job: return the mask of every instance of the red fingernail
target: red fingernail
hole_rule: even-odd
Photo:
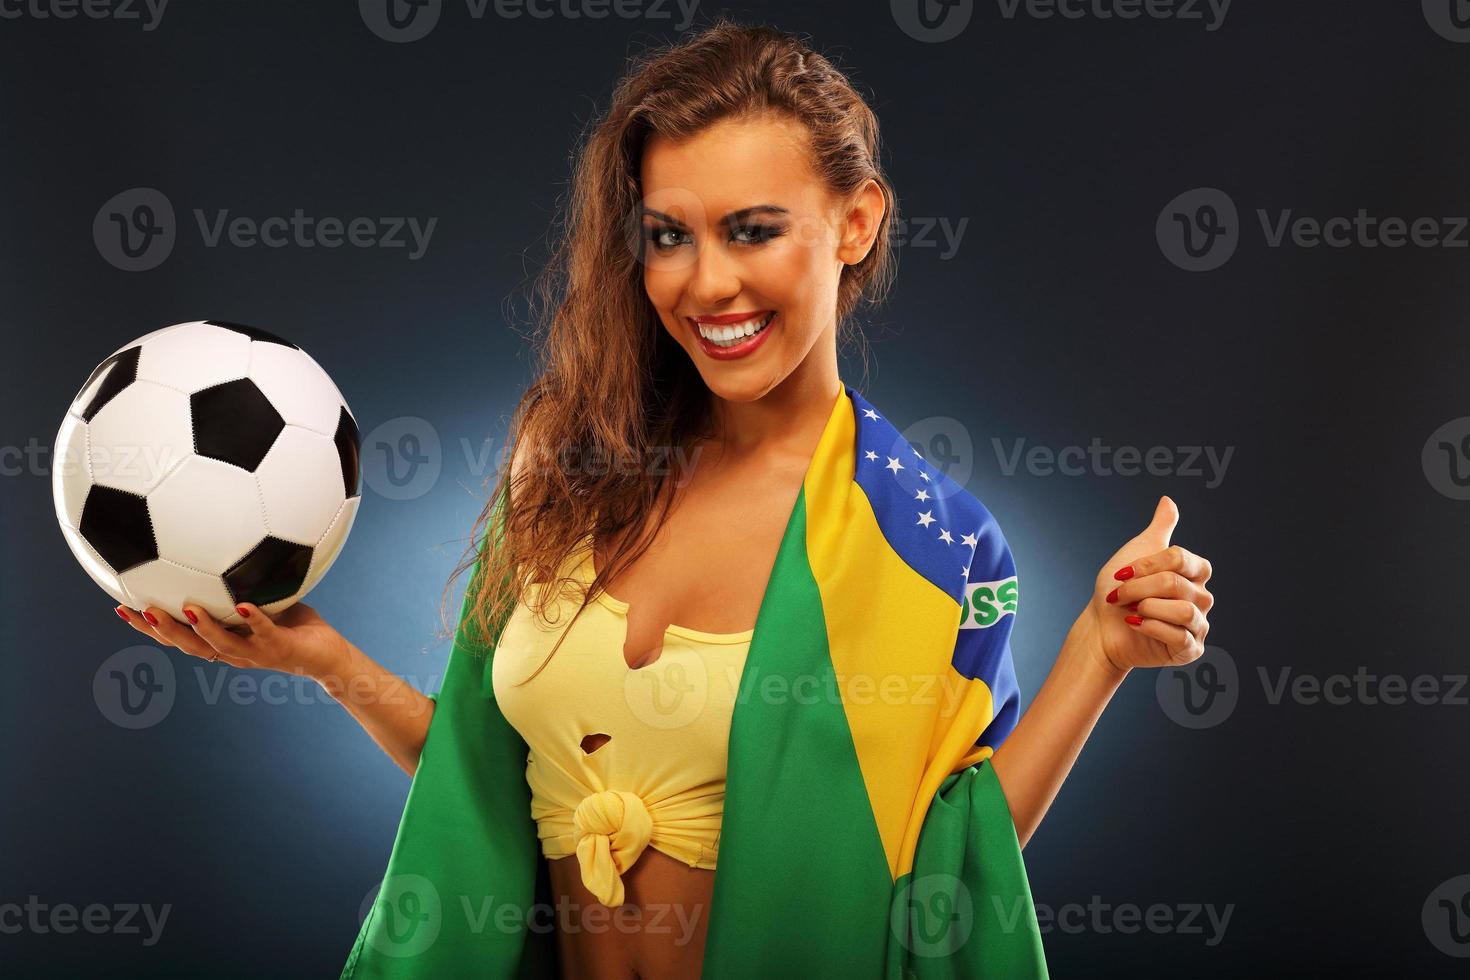
[[[1135,602],[1130,604],[1126,607],[1130,609],[1130,610],[1137,611],[1139,607],[1139,603]]]
[[[1143,618],[1137,615],[1129,615],[1125,617],[1125,622],[1134,626],[1138,626],[1142,624]]]
[[[1134,573],[1133,566],[1130,564],[1117,571],[1113,577],[1117,580],[1124,581],[1133,577]]]
[[[236,610],[238,614],[245,618],[249,618],[251,614],[249,610],[242,605],[237,605]]]
[[[183,611],[189,622],[197,625],[198,619],[196,615],[192,610],[185,608]]]
[[[146,609],[142,611],[145,619],[151,626],[158,626],[158,620],[149,612]]]
[[[130,618],[124,608],[119,606],[115,607],[115,611],[122,620],[126,622],[131,622]]]
[[[1116,587],[1106,595],[1106,602],[1111,603],[1116,603],[1118,598],[1118,590]]]

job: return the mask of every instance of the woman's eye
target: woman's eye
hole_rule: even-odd
[[[664,236],[677,236],[682,234],[675,229],[667,227],[651,229],[647,237],[656,250],[665,250],[676,247],[680,242],[667,240]]]
[[[759,244],[779,236],[782,232],[779,228],[767,225],[753,224],[751,225],[738,226],[733,229],[733,234],[737,236],[748,236],[740,240],[745,244]]]

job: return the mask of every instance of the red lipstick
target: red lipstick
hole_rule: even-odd
[[[713,360],[732,360],[748,356],[761,346],[779,318],[779,313],[767,310],[688,318],[693,332],[701,350]],[[700,323],[713,326],[745,322],[762,314],[771,317],[767,324],[754,334],[733,345],[720,346],[705,338],[698,328]]]

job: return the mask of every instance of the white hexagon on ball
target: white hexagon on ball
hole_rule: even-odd
[[[155,335],[143,345],[137,369],[137,379],[151,381],[190,394],[214,385],[246,377],[249,366],[252,342],[249,336],[201,321],[179,325]]]
[[[244,620],[235,610],[235,602],[219,575],[201,572],[161,558],[134,568],[120,576],[122,584],[139,608],[154,605],[167,609],[175,619],[183,619],[182,606],[186,603],[202,606],[211,617],[227,625],[233,625]]]
[[[53,451],[53,469],[58,474],[53,480],[54,503],[58,517],[64,526],[78,528],[85,498],[90,485],[90,467],[87,459],[86,426],[79,418],[68,414],[63,420]]]
[[[268,345],[262,345],[252,352],[249,377],[267,396],[288,424],[302,427],[330,437],[336,430],[341,409],[345,403],[330,378],[314,360],[300,351]]]
[[[327,531],[318,542],[314,550],[312,565],[307,577],[305,589],[309,590],[322,579],[340,554],[356,515],[361,501],[361,496],[353,496],[345,500]]]
[[[345,499],[340,463],[331,439],[318,433],[292,425],[287,425],[257,468],[256,475],[272,534],[290,540],[314,545],[325,532]]]
[[[88,456],[93,483],[144,495],[161,482],[166,475],[193,453],[193,436],[189,421],[188,397],[178,391],[148,382],[135,382],[107,403],[88,425]]]
[[[195,456],[187,460],[147,497],[159,556],[200,571],[219,575],[266,536],[266,520],[253,475],[237,467],[207,457]]]

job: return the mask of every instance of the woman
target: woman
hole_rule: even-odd
[[[1132,668],[1183,664],[1198,658],[1208,629],[1210,563],[1169,542],[1178,510],[1163,497],[1150,524],[1106,562],[1048,677],[1020,722],[1008,640],[1017,598],[1015,569],[999,527],[974,497],[932,469],[838,373],[838,347],[859,302],[880,299],[892,278],[895,195],[879,166],[877,120],[840,72],[792,36],[721,21],[685,43],[645,56],[622,82],[578,160],[566,236],[543,283],[551,306],[541,371],[512,420],[515,454],[474,527],[495,531],[475,563],[443,689],[427,699],[381,668],[301,603],[273,619],[245,605],[246,630],[224,630],[201,609],[148,609],[132,626],[188,653],[236,666],[285,669],[317,678],[414,780],[380,897],[343,976],[530,975],[673,977],[776,972],[899,976],[913,957],[1006,974],[1045,974],[1019,850],[1029,840],[1112,693]],[[645,678],[658,690],[698,690],[699,710],[671,725],[638,693]],[[771,676],[831,684],[835,698],[756,686]],[[934,939],[923,916],[953,919],[960,898],[966,935]],[[554,948],[534,909],[557,906]],[[855,679],[900,684],[865,700]]]

